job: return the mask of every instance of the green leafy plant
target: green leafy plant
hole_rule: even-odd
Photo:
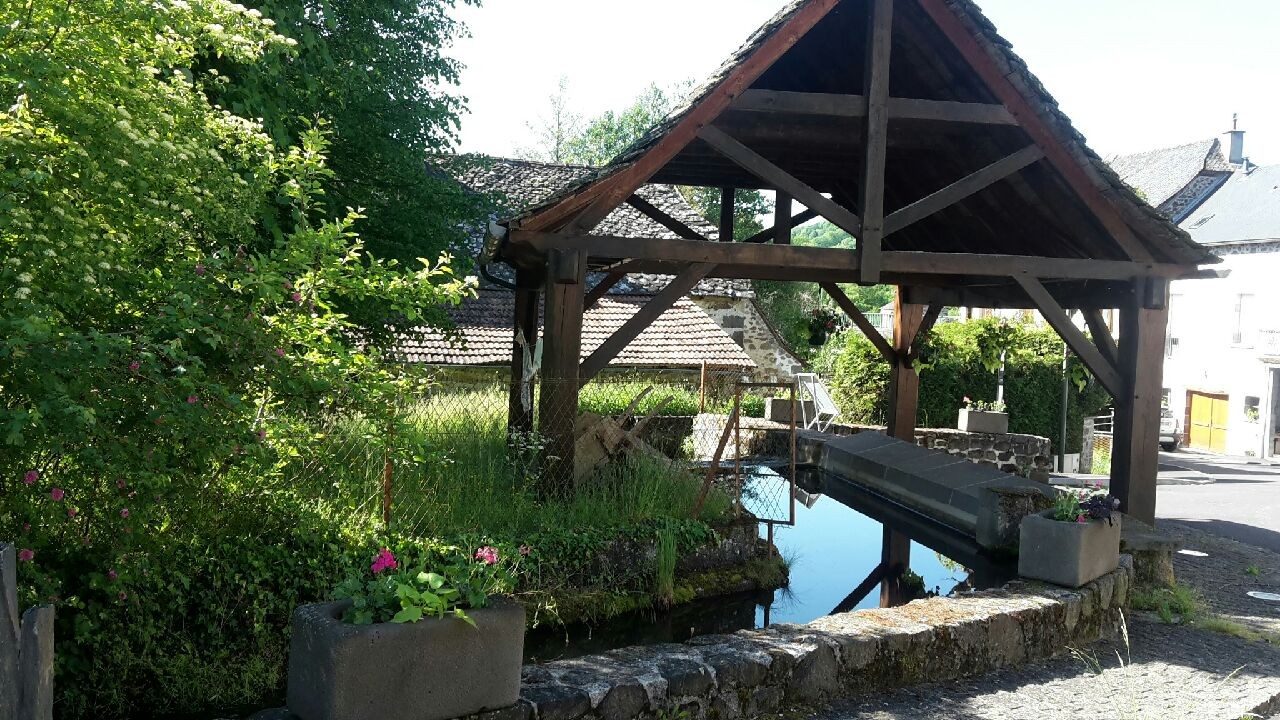
[[[1113,512],[1118,508],[1120,503],[1118,499],[1097,488],[1086,488],[1082,489],[1064,489],[1059,491],[1054,500],[1052,518],[1057,521],[1083,524],[1092,520],[1105,520],[1109,523],[1113,522]]]
[[[678,558],[676,534],[663,527],[657,534],[656,553],[656,568],[655,591],[660,605],[670,605],[674,600],[676,563]]]
[[[351,600],[351,605],[344,614],[344,622],[360,625],[379,623],[413,623],[428,618],[441,618],[450,615],[474,625],[466,610],[486,607],[490,596],[511,593],[516,587],[519,558],[531,551],[523,545],[513,561],[503,561],[498,548],[486,545],[479,548],[469,557],[458,548],[447,548],[441,555],[441,562],[429,566],[424,563],[402,567],[390,549],[382,548],[367,571],[351,576],[338,585],[333,594],[335,600]]]
[[[963,400],[965,409],[979,411],[979,412],[1002,413],[1007,412],[1007,407],[1005,403],[999,400],[987,402],[988,401],[975,401],[966,396]]]

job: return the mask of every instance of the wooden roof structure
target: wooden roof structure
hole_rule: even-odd
[[[627,272],[670,274],[676,279],[644,309],[657,311],[706,277],[820,282],[895,366],[893,433],[908,439],[915,422],[913,346],[946,306],[1038,308],[1115,397],[1121,426],[1141,428],[1119,451],[1117,489],[1139,516],[1154,515],[1155,430],[1158,421],[1161,374],[1137,370],[1141,362],[1159,365],[1169,279],[1206,276],[1216,258],[1145,203],[1089,147],[1038,80],[970,0],[793,0],[749,39],[689,101],[613,161],[543,203],[491,227],[487,257],[516,266],[530,288],[545,287],[548,329],[543,379],[588,381],[604,357],[577,367],[578,308]],[[637,191],[649,182],[721,188],[726,201],[717,242],[638,199]],[[897,284],[901,308],[893,344],[880,339],[835,283]],[[774,227],[752,238],[732,237],[732,201],[734,188],[768,189],[778,193]],[[601,221],[625,202],[677,233],[678,238],[622,237],[598,230]],[[857,238],[857,251],[792,246],[791,227],[820,215]],[[1121,307],[1124,345],[1119,347],[1103,330],[1099,310]],[[1089,339],[1068,320],[1070,309],[1083,310],[1096,337]],[[543,391],[543,406],[576,403],[576,388],[562,397]],[[591,289],[580,287],[588,271],[606,271],[606,279]],[[607,341],[596,354],[614,350]]]

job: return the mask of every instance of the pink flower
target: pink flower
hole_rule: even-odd
[[[40,475],[39,471],[33,469],[26,472],[22,481],[27,485],[32,485],[39,479]]]
[[[23,562],[29,562],[33,561],[35,554],[33,550],[24,548],[19,551],[18,556],[19,560]]]
[[[190,395],[187,399],[187,404],[196,404],[199,400],[198,396],[194,395]]]
[[[206,269],[203,264],[197,264],[194,269],[196,275],[201,276],[205,275]]]
[[[74,518],[77,514],[77,510],[74,508],[69,508],[67,511],[67,516],[70,518]]]
[[[120,512],[120,516],[123,518],[127,518],[130,516],[130,512],[128,508],[123,508]]]
[[[494,548],[490,546],[483,546],[476,551],[474,558],[482,561],[487,565],[492,565],[497,563],[499,558],[498,551]]]
[[[116,484],[119,489],[124,489],[126,486],[125,480],[121,479],[117,479]]]
[[[126,600],[128,596],[126,592],[122,591],[119,594],[119,600],[122,601]]]
[[[24,523],[22,527],[23,534],[24,533],[26,533],[30,531],[31,527],[30,523]]]
[[[387,569],[396,569],[398,566],[396,559],[389,549],[383,548],[375,559],[371,565],[371,571],[376,575]]]
[[[65,491],[60,488],[55,487],[51,490],[50,495],[52,499],[56,502],[61,501],[65,498]]]
[[[265,440],[267,436],[267,433],[265,429],[261,429],[256,432],[256,436],[257,436],[259,440]]]
[[[521,545],[518,550],[521,556],[528,556],[531,552],[531,548],[527,545]]]
[[[277,348],[275,351],[275,355],[282,358],[285,357],[286,351],[282,348]]]
[[[141,364],[139,361],[135,360],[135,361],[131,362],[129,366],[130,371],[137,373],[141,366]]]
[[[1077,518],[1076,522],[1082,524],[1086,523],[1087,519],[1085,515],[1084,514],[1080,514]]]
[[[289,297],[295,302],[302,302],[302,295],[297,292],[293,292]]]
[[[118,574],[114,569],[110,569],[107,574],[108,580],[114,581],[118,578]]]

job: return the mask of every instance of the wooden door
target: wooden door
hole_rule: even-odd
[[[1190,396],[1190,422],[1189,443],[1192,447],[1222,453],[1226,452],[1226,438],[1228,423],[1229,402],[1227,396],[1215,395],[1193,392]]]

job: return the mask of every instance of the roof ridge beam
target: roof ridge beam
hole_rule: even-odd
[[[1032,144],[983,168],[936,192],[889,215],[885,221],[884,235],[888,236],[955,204],[1018,172],[1043,158],[1044,153],[1039,146]]]
[[[739,111],[851,118],[864,118],[869,113],[866,95],[764,90],[745,91],[734,103],[732,108]],[[888,101],[889,118],[893,120],[933,120],[947,122],[1000,125],[1018,125],[1017,121],[1004,105],[891,97]]]
[[[706,126],[698,133],[699,137],[727,158],[763,180],[770,183],[845,231],[856,236],[861,235],[862,221],[856,214],[817,191],[752,150],[716,126]]]

